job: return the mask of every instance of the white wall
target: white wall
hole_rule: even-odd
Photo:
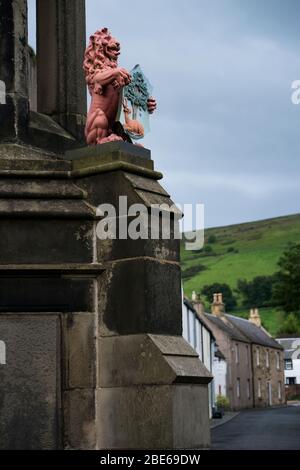
[[[212,373],[212,358],[214,350],[214,345],[215,343],[208,329],[203,325],[198,317],[193,310],[189,309],[183,302],[182,311],[183,336],[196,351],[199,355],[199,359],[203,362],[207,369]],[[209,415],[212,416],[212,407],[214,404],[214,396],[213,381],[209,385]]]
[[[300,338],[280,338],[276,340],[285,348],[285,352],[287,350],[292,361],[292,369],[285,369],[284,371],[285,383],[287,383],[287,378],[296,378],[295,383],[300,385]]]
[[[227,366],[226,361],[217,357],[215,357],[213,361],[212,371],[214,378],[214,386],[215,396],[217,397],[220,393],[221,391],[221,395],[226,396],[227,396],[226,379],[227,370]]]
[[[295,377],[296,379],[296,384],[300,384],[300,359],[292,359],[293,369],[291,370],[284,370],[285,380],[285,383],[287,383],[287,381],[286,379],[289,377]]]

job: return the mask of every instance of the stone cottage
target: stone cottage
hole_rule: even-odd
[[[229,400],[231,409],[238,409],[254,407],[263,407],[281,404],[285,402],[284,391],[284,368],[283,347],[262,327],[258,309],[252,309],[248,320],[225,313],[225,307],[221,294],[216,292],[211,308],[211,314],[201,312],[203,308],[199,299],[194,306],[206,320],[212,330],[219,348],[227,362],[227,396]]]

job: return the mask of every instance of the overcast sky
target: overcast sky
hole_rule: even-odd
[[[163,184],[177,203],[205,203],[205,226],[219,226],[300,212],[300,107],[291,103],[291,82],[300,78],[300,0],[152,0],[148,3],[137,0],[87,0],[87,35],[106,25],[120,41],[122,46],[119,64],[129,69],[139,62],[152,84],[159,108],[151,120],[151,133],[145,140],[145,145],[151,149],[156,168],[164,173]],[[29,26],[31,44],[34,44],[33,0],[29,0],[31,16]]]

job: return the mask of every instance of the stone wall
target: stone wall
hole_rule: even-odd
[[[227,369],[227,382],[226,387],[231,409],[235,409],[235,410],[252,407],[253,405],[252,378],[250,351],[250,344],[231,340],[225,332],[215,326],[213,322],[209,322],[209,326],[210,326],[216,339],[216,342],[224,355],[228,364]],[[237,382],[239,378],[240,384],[240,395],[238,398],[237,387]],[[235,352],[236,344],[238,348],[238,362],[236,362]],[[250,395],[248,395],[248,380],[250,380]],[[249,353],[247,353],[247,348],[248,346]]]
[[[253,344],[252,347],[253,374],[254,382],[254,397],[255,407],[263,407],[275,405],[279,405],[285,403],[284,382],[284,367],[283,352],[279,349],[270,348]],[[278,363],[277,354],[279,358],[279,365]],[[269,362],[267,359],[267,354],[269,357]],[[258,354],[259,356],[259,365],[258,362]],[[279,390],[280,386],[281,392]]]

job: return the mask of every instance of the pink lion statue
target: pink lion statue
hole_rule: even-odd
[[[128,71],[122,67],[118,67],[118,57],[120,53],[120,43],[111,34],[106,27],[92,35],[85,53],[83,68],[86,76],[86,81],[91,97],[91,103],[87,118],[85,132],[86,140],[88,145],[94,145],[112,141],[123,140],[123,138],[112,131],[116,119],[119,103],[120,90],[131,82],[131,77]],[[154,98],[149,98],[148,103],[148,110],[151,114],[156,108],[156,102]]]

